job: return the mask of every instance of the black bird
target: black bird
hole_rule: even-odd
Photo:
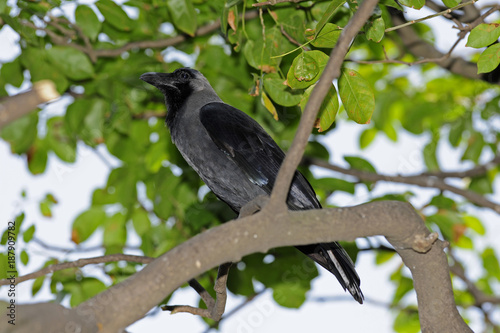
[[[160,90],[164,95],[168,111],[166,121],[173,141],[186,161],[197,173],[218,198],[228,204],[237,214],[244,205],[260,195],[269,195],[271,191],[285,154],[276,143],[255,120],[243,112],[223,102],[216,93],[208,81],[199,71],[188,68],[180,68],[171,73],[145,73],[140,78]],[[360,289],[360,280],[355,270],[353,262],[343,248],[337,242],[298,246],[297,248],[336,276],[343,288],[348,290],[357,302],[362,303],[364,297]],[[304,210],[321,208],[314,191],[309,183],[301,173],[296,171],[287,200],[288,208],[292,210]]]

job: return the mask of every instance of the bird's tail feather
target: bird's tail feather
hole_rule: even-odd
[[[333,274],[334,274],[344,289],[349,291],[355,300],[362,304],[364,297],[360,287],[360,280],[358,275],[355,270],[353,262],[345,250],[336,241],[331,243],[325,243],[302,246],[297,246],[298,249]]]

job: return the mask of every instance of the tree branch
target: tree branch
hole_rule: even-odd
[[[396,26],[385,29],[385,32],[388,32],[400,29],[407,26],[427,20],[432,18],[449,14],[454,10],[459,9],[466,6],[471,5],[477,2],[479,0],[472,0],[467,2],[458,5],[452,8],[448,8],[440,12],[418,19],[406,22]]]
[[[277,4],[280,3],[297,3],[307,1],[309,0],[271,0],[269,1],[268,1],[252,4],[253,7],[260,7],[270,5],[272,6]]]
[[[340,76],[340,68],[351,43],[370,16],[379,0],[364,0],[361,5],[342,32],[336,44],[331,53],[330,58],[318,82],[312,92],[304,111],[297,131],[291,146],[281,166],[274,185],[270,200],[265,209],[269,209],[278,212],[286,210],[286,206],[285,202],[293,176],[301,160],[318,113],[320,106],[332,84],[332,81]]]
[[[15,279],[14,286],[22,282],[29,280],[52,273],[58,271],[70,268],[81,267],[91,264],[96,264],[120,261],[136,262],[137,263],[146,264],[152,262],[154,258],[143,256],[130,255],[122,254],[114,254],[110,255],[89,258],[81,259],[72,262],[68,262],[56,264],[51,265],[40,270],[23,276],[17,277]],[[5,285],[10,285],[12,282],[8,279],[2,279],[0,282],[0,286]]]
[[[214,289],[216,293],[216,299],[214,300],[211,296],[195,279],[191,279],[189,283],[192,288],[196,290],[201,297],[207,307],[207,309],[198,308],[184,305],[168,305],[162,306],[162,310],[171,311],[171,314],[184,312],[185,313],[189,313],[212,319],[212,320],[219,321],[224,313],[227,297],[227,287],[226,289],[228,273],[232,263],[226,263],[219,266],[218,274]]]
[[[346,240],[383,234],[396,250],[412,273],[418,300],[420,321],[423,332],[471,332],[460,316],[455,305],[446,255],[443,251],[445,243],[435,240],[435,234],[430,234],[421,218],[409,204],[395,201],[383,201],[370,203],[354,207],[303,211],[287,211],[277,214],[263,210],[253,215],[223,224],[196,236],[166,253],[126,280],[112,287],[73,309],[56,309],[43,315],[34,315],[19,321],[13,332],[31,332],[62,331],[69,320],[75,329],[91,328],[88,332],[117,332],[143,317],[147,312],[185,282],[214,267],[226,262],[236,262],[246,255],[276,247]],[[7,321],[0,321],[0,331],[7,325]],[[19,313],[23,313],[24,308],[19,306]],[[42,309],[47,304],[39,304]]]
[[[43,80],[34,83],[32,89],[26,92],[4,98],[0,100],[0,129],[1,129],[10,123],[30,113],[40,104],[59,98],[60,96],[55,87],[54,82],[47,80]]]
[[[117,57],[124,53],[133,49],[160,48],[164,48],[182,43],[191,37],[184,35],[179,35],[172,37],[155,40],[136,41],[128,43],[120,47],[112,49],[93,49],[86,38],[81,31],[81,29],[73,26],[80,36],[82,36],[85,46],[75,43],[66,34],[62,36],[47,28],[35,26],[31,21],[22,21],[21,24],[37,30],[43,31],[49,35],[54,44],[70,46],[87,54],[91,60],[95,62],[100,57]],[[216,21],[201,27],[195,31],[195,37],[206,35],[219,29],[221,25],[220,20],[216,20]],[[250,11],[245,13],[244,18],[246,21],[258,17],[258,11]]]
[[[338,166],[330,164],[328,162],[318,159],[306,159],[309,163],[334,171],[356,177],[360,180],[374,182],[383,181],[408,184],[429,188],[436,188],[444,191],[448,191],[460,195],[476,205],[489,208],[500,214],[500,204],[494,202],[489,200],[485,197],[471,190],[462,189],[445,183],[442,179],[429,175],[403,176],[395,176],[383,175],[376,173],[352,169],[348,169]]]
[[[489,75],[483,75],[477,74],[477,64],[465,60],[459,57],[444,57],[445,55],[439,51],[432,45],[421,39],[412,27],[408,26],[404,26],[403,28],[396,30],[403,44],[408,50],[411,53],[417,57],[436,59],[444,59],[440,61],[435,61],[437,65],[446,69],[453,73],[460,75],[467,78],[485,80],[485,81],[498,84],[500,82],[493,82]],[[389,8],[393,22],[397,26],[407,23],[406,19],[402,13],[394,9]],[[498,4],[497,6],[493,7],[493,11],[489,11],[478,18],[468,25],[466,29],[468,31],[484,21],[484,19],[500,7]],[[459,36],[465,36],[466,31],[460,31]]]

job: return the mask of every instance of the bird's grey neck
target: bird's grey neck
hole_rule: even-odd
[[[197,118],[198,116],[199,110],[205,105],[212,102],[223,102],[213,89],[209,89],[204,89],[192,92],[188,97],[181,100],[175,98],[166,98],[166,102],[168,110],[166,121],[167,125],[171,131],[175,127],[175,123],[182,117],[193,115],[196,113]]]

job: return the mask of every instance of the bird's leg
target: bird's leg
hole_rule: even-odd
[[[199,284],[195,279],[191,279],[188,283],[200,296],[208,308],[204,309],[183,305],[167,305],[160,307],[165,311],[171,311],[172,314],[176,313],[185,312],[219,321],[224,313],[227,296],[227,290],[226,288],[228,272],[232,263],[226,263],[219,266],[218,273],[214,288],[216,295],[215,301],[204,287]]]
[[[238,218],[240,218],[252,215],[261,210],[266,205],[269,200],[269,196],[265,195],[260,195],[255,198],[243,206],[240,210],[240,212]]]

